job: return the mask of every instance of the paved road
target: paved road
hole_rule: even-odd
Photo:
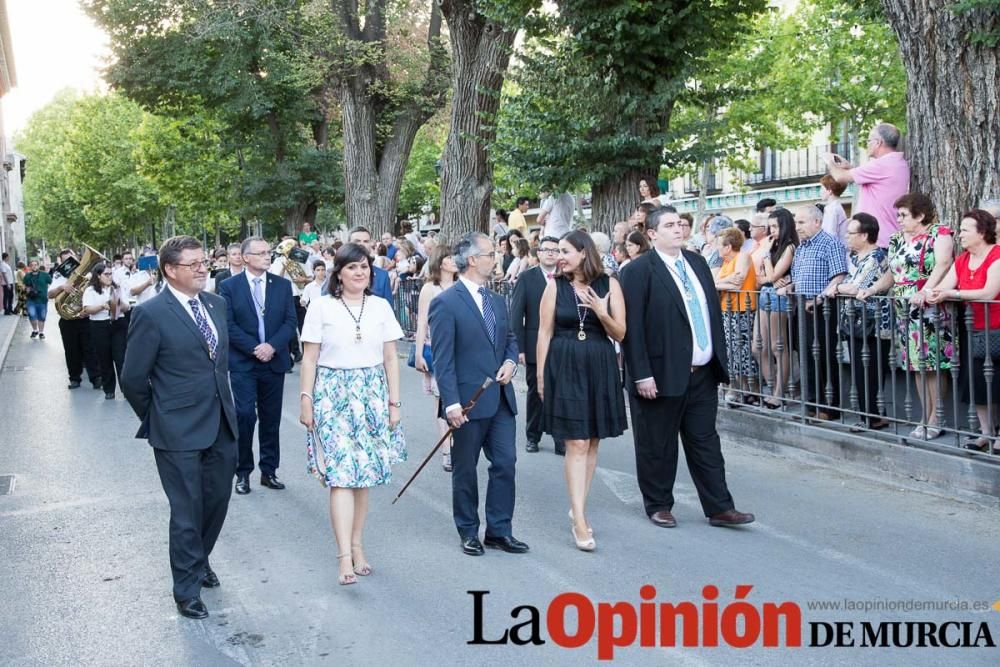
[[[17,474],[14,494],[0,497],[0,665],[86,664],[253,665],[340,664],[571,664],[596,660],[596,640],[576,649],[559,648],[543,626],[541,646],[473,646],[473,590],[490,590],[484,602],[484,637],[492,640],[529,613],[510,619],[513,607],[532,604],[544,613],[553,597],[574,590],[598,601],[639,603],[643,584],[655,585],[657,602],[703,601],[702,586],[718,585],[722,609],[732,600],[737,584],[753,584],[750,603],[793,601],[801,605],[806,645],[810,621],[986,621],[1000,643],[1000,612],[809,612],[809,600],[998,600],[999,533],[997,512],[773,456],[735,442],[725,445],[731,487],[740,509],[756,512],[760,522],[745,530],[712,529],[703,519],[683,463],[679,478],[678,529],[652,527],[641,511],[630,436],[604,443],[592,496],[591,520],[597,532],[598,551],[588,554],[572,548],[561,464],[546,442],[542,453],[519,456],[515,534],[533,547],[529,556],[489,552],[482,559],[462,556],[451,520],[449,481],[438,465],[430,468],[397,506],[390,499],[434,441],[430,398],[421,395],[417,378],[404,368],[404,422],[412,454],[390,487],[374,492],[366,547],[376,573],[353,587],[337,586],[336,549],[326,515],[326,492],[305,473],[302,433],[296,422],[297,374],[287,382],[281,475],[289,489],[278,493],[256,486],[248,497],[235,497],[212,562],[224,585],[203,596],[213,615],[202,623],[179,618],[171,601],[167,549],[167,507],[147,444],[131,437],[138,423],[123,399],[106,403],[101,392],[85,389],[67,392],[59,336],[31,342],[22,324],[0,376],[0,472]],[[629,664],[738,664],[827,665],[998,664],[998,649],[762,648],[620,648],[614,655]]]

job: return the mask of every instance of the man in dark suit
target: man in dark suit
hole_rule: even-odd
[[[204,290],[209,264],[200,243],[191,236],[167,238],[160,249],[159,263],[168,288],[133,310],[128,336],[129,340],[120,379],[122,391],[142,423],[136,437],[148,439],[153,449],[161,483],[170,505],[169,551],[173,581],[173,594],[180,614],[198,619],[209,616],[200,596],[201,588],[221,585],[208,560],[226,518],[231,491],[229,484],[236,466],[237,419],[228,376],[228,341],[225,300]]]
[[[215,275],[215,290],[218,294],[218,289],[222,282],[235,275],[239,275],[243,269],[243,261],[240,243],[233,243],[227,246],[228,267]]]
[[[389,273],[385,270],[372,265],[372,284],[371,291],[374,295],[379,296],[385,299],[392,305],[394,302]],[[348,242],[358,244],[366,248],[374,260],[375,255],[374,244],[370,231],[366,228],[358,225],[350,230],[348,238]]]
[[[736,511],[726,483],[724,461],[716,425],[719,383],[728,382],[726,353],[721,308],[710,269],[701,255],[683,250],[685,231],[676,209],[667,205],[648,214],[646,224],[654,247],[631,262],[621,276],[627,316],[627,333],[623,344],[632,417],[638,480],[646,512],[654,524],[664,527],[677,526],[672,511],[674,500],[672,490],[676,474],[679,432],[689,469],[706,516],[714,526],[731,526],[753,522],[754,515]]]
[[[539,265],[523,272],[518,278],[511,301],[511,320],[520,351],[519,361],[525,368],[528,392],[526,399],[526,433],[527,439],[526,452],[538,452],[542,431],[542,403],[537,391],[536,362],[537,337],[539,324],[539,308],[544,289],[554,276],[559,255],[558,239],[551,237],[543,237],[538,246]],[[555,454],[565,455],[564,441],[555,440]]]
[[[266,241],[258,237],[251,237],[243,241],[241,249],[245,271],[224,281],[219,287],[219,295],[226,299],[230,342],[230,374],[239,423],[239,459],[236,471],[236,493],[243,495],[250,493],[249,477],[254,468],[253,449],[253,432],[259,418],[259,462],[262,486],[277,490],[285,488],[276,475],[280,457],[279,436],[285,374],[291,367],[289,342],[295,333],[296,317],[290,282],[267,271],[271,261],[271,249]]]
[[[513,553],[527,553],[528,545],[514,538],[511,525],[515,499],[516,425],[516,401],[510,381],[516,371],[517,347],[503,298],[485,287],[494,269],[493,247],[488,237],[480,233],[470,233],[455,245],[453,257],[460,274],[458,283],[432,300],[429,312],[434,367],[445,418],[455,429],[452,450],[453,515],[464,553],[475,556],[485,553],[479,538],[479,513],[477,467],[481,449],[490,462],[485,513],[486,520],[485,545]],[[461,409],[488,377],[496,380],[480,397],[474,409],[465,415]]]

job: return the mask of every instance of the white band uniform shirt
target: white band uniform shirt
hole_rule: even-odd
[[[154,276],[152,282],[138,294],[133,296],[135,305],[139,305],[149,300],[157,295],[165,283],[161,282],[158,291],[156,277]],[[138,271],[131,274],[127,287],[130,292],[134,289],[146,283],[150,279],[151,275],[148,271]]]
[[[188,302],[192,297],[187,296],[174,288],[167,282],[163,283],[171,293],[180,303],[188,315],[197,326],[198,322]],[[216,327],[207,305],[199,297],[200,308],[214,336],[216,341],[218,341],[218,331]]]
[[[300,297],[302,292],[301,288],[292,280],[290,275],[286,269],[287,265],[291,260],[284,256],[278,256],[274,261],[268,271],[272,274],[288,279],[292,286],[292,293],[293,297]],[[310,267],[299,264],[307,276],[312,277],[312,271]],[[250,274],[248,271],[244,273]]]
[[[117,298],[118,304],[117,314],[115,319],[121,319],[125,315],[124,311],[128,306],[128,300],[124,290],[120,289],[113,289],[110,287],[104,287],[101,293],[98,293],[94,287],[88,286],[85,290],[82,296],[82,306],[85,308],[95,306],[109,304],[113,291]],[[90,321],[106,321],[110,319],[111,313],[107,310],[102,310],[94,314],[89,315]]]
[[[300,301],[301,305],[305,307],[314,300],[318,300],[322,295],[326,283],[318,284],[314,281],[306,285],[302,290]]]
[[[327,294],[311,301],[303,325],[300,340],[304,343],[320,343],[319,366],[338,369],[375,367],[383,363],[383,343],[401,339],[404,334],[389,303],[384,299],[370,295],[365,298],[363,315],[360,303],[354,305],[346,304]],[[360,317],[361,343],[356,340],[356,318]]]
[[[711,329],[707,298],[701,283],[694,270],[683,256],[683,252],[679,252],[676,258],[672,258],[659,250],[655,249],[675,283],[684,303],[685,310],[691,331],[693,351],[691,362],[691,366],[704,366],[711,362],[713,354],[713,342],[711,338]],[[677,259],[683,261],[689,280],[695,291],[695,295],[702,311],[702,319],[708,335],[708,345],[703,349],[699,347],[697,336],[693,322],[690,304],[685,297],[686,289],[675,265]]]

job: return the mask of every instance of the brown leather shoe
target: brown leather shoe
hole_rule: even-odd
[[[670,511],[663,510],[655,512],[649,516],[650,520],[656,525],[661,527],[670,528],[676,527],[677,523]]]
[[[748,524],[755,521],[755,516],[751,513],[743,513],[733,509],[723,512],[714,514],[709,517],[709,521],[712,526],[727,527]]]

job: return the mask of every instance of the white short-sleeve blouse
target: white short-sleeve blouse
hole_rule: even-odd
[[[383,363],[383,343],[403,338],[403,332],[388,301],[371,295],[366,297],[362,315],[360,305],[346,306],[342,301],[329,295],[324,295],[310,301],[301,334],[301,341],[307,343],[320,343],[318,365],[334,369],[367,368]],[[356,319],[360,314],[361,342],[356,341],[356,325],[348,311],[348,306]]]

